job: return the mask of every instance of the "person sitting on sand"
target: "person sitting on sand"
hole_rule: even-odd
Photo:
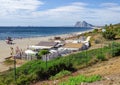
[[[7,37],[6,42],[8,44],[12,44],[12,40],[13,41],[11,37]]]

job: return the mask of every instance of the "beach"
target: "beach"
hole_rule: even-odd
[[[41,41],[46,41],[53,36],[49,36],[51,37],[43,37],[29,38],[17,39],[13,40],[13,43],[15,44],[10,45],[8,44],[3,40],[0,41],[0,72],[1,72],[8,69],[8,66],[4,65],[3,61],[5,61],[5,58],[9,57],[11,52],[11,48],[10,50],[11,46],[14,50],[14,55],[15,53],[16,46],[17,48],[18,46],[20,50],[21,48],[24,52],[28,47],[28,46],[37,44]]]
[[[7,70],[9,68],[4,66],[6,65],[3,64],[3,62],[5,59],[6,58],[10,56],[11,50],[10,48],[12,47],[14,51],[14,55],[15,53],[16,46],[17,48],[18,46],[20,50],[21,48],[24,52],[30,45],[35,45],[39,43],[41,41],[47,41],[51,39],[54,39],[55,36],[58,36],[62,38],[67,38],[67,37],[76,35],[86,32],[92,31],[94,29],[90,30],[92,29],[82,32],[77,32],[69,34],[64,34],[52,36],[42,37],[27,38],[18,39],[14,39],[13,42],[13,43],[14,44],[10,45],[5,42],[5,40],[0,40],[0,72],[4,70]]]

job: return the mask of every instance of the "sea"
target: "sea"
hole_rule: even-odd
[[[11,37],[15,39],[21,38],[25,38],[38,37],[49,36],[63,34],[70,34],[74,32],[81,32],[86,31],[91,29],[93,28],[89,28],[77,27],[0,27],[0,40],[4,40],[8,37]]]

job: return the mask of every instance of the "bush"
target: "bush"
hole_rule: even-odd
[[[52,76],[53,76],[63,70],[74,70],[74,69],[71,63],[70,63],[66,60],[57,59],[53,61],[49,61],[48,63],[48,67],[46,69],[46,63],[42,61],[40,61],[38,60],[29,62],[21,67],[20,66],[17,70],[17,77],[18,75],[17,81],[18,85],[22,85],[24,82],[24,85],[26,85],[32,82],[40,80],[47,79]],[[37,76],[34,76],[31,74],[35,73],[33,74]]]
[[[93,32],[96,33],[98,32],[98,29],[94,29]]]
[[[49,51],[47,50],[40,50],[37,55],[37,59],[41,59],[43,55],[45,55],[49,53]]]
[[[96,45],[97,44],[101,43],[101,41],[97,39],[97,40],[94,41]]]
[[[51,75],[50,80],[53,80],[61,78],[65,76],[67,76],[71,74],[71,72],[66,70],[64,70],[58,73],[54,76],[52,76]]]
[[[109,45],[109,46],[111,50],[110,49],[109,53],[112,57],[119,56],[120,54],[120,44],[118,43],[113,42],[113,43]]]
[[[50,52],[47,50],[41,50],[38,52],[38,56],[42,56],[48,54]]]
[[[100,54],[98,56],[97,54],[97,59],[98,59],[102,61],[103,61],[107,60],[105,56],[106,55]]]
[[[70,77],[68,80],[68,81],[63,82],[58,85],[78,85],[83,82],[87,82],[88,83],[101,80],[101,76],[99,75],[95,75],[87,77],[83,75],[78,75],[80,76]]]
[[[103,37],[106,39],[111,40],[115,39],[116,33],[115,35],[114,31],[110,30],[106,30],[106,31],[102,33]]]

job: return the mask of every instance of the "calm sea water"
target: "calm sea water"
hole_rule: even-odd
[[[14,38],[22,38],[35,37],[46,36],[55,35],[62,34],[66,34],[74,32],[80,32],[85,31],[90,29],[92,28],[84,28],[70,27],[0,27],[0,40],[3,40],[7,38],[8,36]]]

